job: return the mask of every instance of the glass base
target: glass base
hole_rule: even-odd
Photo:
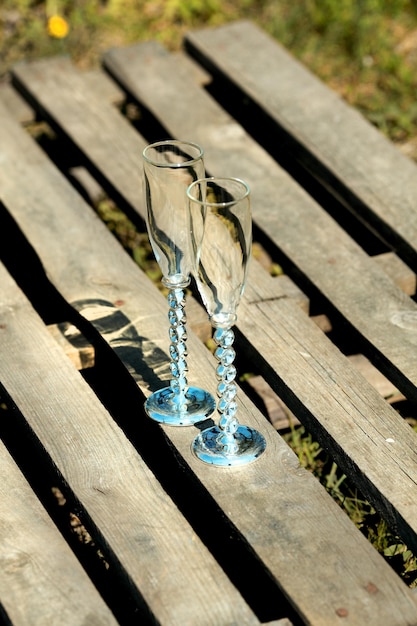
[[[171,387],[167,387],[153,393],[145,402],[145,409],[149,417],[158,422],[174,426],[190,426],[206,419],[212,414],[215,409],[215,401],[211,394],[204,390],[196,387],[188,387],[187,391],[185,395],[186,402],[179,404],[179,396],[173,391]]]
[[[192,450],[197,457],[202,461],[206,463],[223,467],[238,466],[245,465],[254,461],[266,450],[266,442],[262,434],[254,429],[240,424],[234,436],[234,442],[237,447],[236,451],[232,453],[227,453],[217,442],[218,437],[222,432],[219,427],[215,426],[204,430],[196,436],[192,444]]]

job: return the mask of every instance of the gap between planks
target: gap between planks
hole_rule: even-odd
[[[61,346],[76,368],[80,370],[93,367],[95,363],[95,354],[94,347],[73,324],[61,323],[48,326],[52,335]],[[272,389],[262,376],[254,375],[248,378],[247,383],[262,404],[265,412],[273,426],[280,431],[300,424],[298,419]],[[395,386],[362,354],[354,354],[347,357],[362,374],[371,385],[391,404],[405,399]],[[393,253],[385,253],[374,258],[376,262],[380,264],[391,278],[409,295],[413,295],[415,291],[415,276],[407,266]],[[188,315],[190,326],[203,342],[207,342],[211,337],[211,327],[204,309],[195,299],[189,298],[187,302]],[[279,282],[283,292],[286,296],[295,299],[303,310],[308,313],[308,299],[286,274],[271,279]],[[331,328],[331,323],[325,315],[311,316],[323,332],[329,332]]]

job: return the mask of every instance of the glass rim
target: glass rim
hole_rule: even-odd
[[[157,167],[173,169],[192,165],[204,157],[204,149],[198,144],[192,141],[182,140],[168,139],[166,140],[161,140],[150,144],[145,147],[142,153],[143,159],[148,163]],[[180,163],[161,163],[151,158],[146,154],[148,150],[156,148],[160,146],[168,146],[166,145],[185,146],[190,146],[197,149],[200,153],[196,156]]]
[[[227,206],[235,204],[238,202],[243,200],[249,196],[250,192],[250,187],[245,181],[239,178],[235,177],[212,176],[196,180],[191,183],[186,190],[186,194],[189,199],[197,204],[209,206]],[[239,183],[245,191],[239,198],[228,201],[220,202],[216,202],[204,200],[201,200],[191,195],[191,189],[202,183],[214,182],[212,181],[225,181]]]

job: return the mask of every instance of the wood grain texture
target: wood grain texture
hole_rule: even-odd
[[[201,141],[200,128],[208,140],[206,159],[209,169],[216,163],[230,175],[237,162],[250,177],[254,188],[254,217],[257,222],[262,219],[265,229],[297,262],[303,257],[303,268],[321,287],[325,284],[332,302],[340,301],[342,309],[350,319],[354,316],[359,329],[366,329],[368,336],[377,345],[383,345],[385,355],[401,358],[405,368],[414,378],[415,367],[414,354],[410,347],[416,339],[412,328],[395,328],[391,334],[390,315],[402,305],[415,315],[415,305],[361,249],[305,194],[270,161],[269,171],[261,167],[266,157],[241,130],[239,159],[236,155],[237,146],[231,142],[229,155],[223,156],[218,142],[210,141],[203,121],[212,119],[219,129],[226,124],[227,116],[208,96],[193,88],[186,76],[175,74],[169,55],[152,45],[114,51],[106,62],[119,79],[166,124],[169,119],[171,132],[184,135],[195,124],[196,138]],[[278,393],[287,387],[307,407],[316,402],[312,420],[307,420],[309,427],[332,452],[336,460],[353,479],[358,482],[377,507],[400,531],[412,545],[416,545],[415,513],[409,510],[409,492],[416,489],[415,459],[417,440],[415,434],[390,407],[365,386],[363,393],[367,409],[351,393],[346,406],[346,389],[362,386],[362,380],[348,364],[346,360],[311,324],[288,305],[287,315],[279,314],[281,301],[267,285],[263,293],[260,283],[250,280],[243,306],[239,314],[238,326],[249,341],[257,339],[255,358],[273,366],[266,369],[266,375]],[[373,428],[379,429],[380,415],[390,429],[394,428],[408,453],[408,470],[398,472],[396,453],[392,457],[392,467],[379,462],[377,451],[375,464],[369,463],[369,452],[357,443],[366,435],[364,440],[381,444],[381,457],[385,457],[387,444],[385,439],[376,437]],[[304,344],[293,356],[299,363],[284,364],[289,354],[289,346],[283,345],[278,350],[280,329],[284,335],[288,330]],[[199,119],[179,113],[183,99],[173,114],[167,105],[175,89],[185,93],[189,108]],[[320,369],[333,377],[330,389],[317,380],[314,362],[304,356],[312,354],[313,348]],[[269,315],[251,314],[246,303],[264,301]],[[274,184],[276,190],[275,199],[268,204],[268,192]],[[340,393],[340,397],[329,405],[329,394]],[[294,319],[298,320],[298,333],[290,329]],[[400,492],[402,501],[389,510]],[[153,68],[152,74],[147,72],[148,62]],[[346,419],[350,428],[343,434]],[[398,440],[392,432],[385,437]],[[397,480],[402,481],[402,487],[397,491]],[[360,420],[353,427],[352,416]],[[327,418],[330,405],[333,419]],[[252,294],[252,288],[258,291],[256,298]],[[310,388],[309,379],[317,381]]]
[[[114,95],[107,85],[105,76],[100,80],[95,73],[83,75],[78,73],[67,57],[55,58],[51,66],[47,61],[40,61],[30,65],[30,73],[43,92],[54,94],[55,103],[53,113],[48,108],[48,97],[44,102],[20,86],[27,99],[46,115],[52,127],[59,126],[59,118],[63,116],[67,121],[66,131],[69,137],[82,152],[86,160],[86,164],[100,180],[105,190],[112,190],[118,187],[114,183],[121,175],[125,176],[125,196],[132,207],[142,206],[141,181],[141,154],[147,142],[136,133],[127,119],[123,117],[112,103]],[[109,145],[112,149],[112,168],[105,168]],[[20,72],[25,72],[26,63],[15,67],[16,74],[15,81]],[[110,129],[116,124],[118,128],[118,134],[114,135]],[[97,90],[97,84],[101,84],[101,80],[106,84]],[[91,146],[88,151],[83,150],[86,145]],[[100,176],[100,172],[106,171],[105,177]],[[101,166],[100,170],[96,169],[95,164]]]
[[[72,552],[41,505],[2,442],[0,440],[0,474],[2,479],[0,483],[1,510],[0,515],[0,600],[13,626],[87,626],[91,624],[98,626],[116,626],[117,622]],[[8,285],[1,274],[2,287],[7,289]]]
[[[164,428],[164,432],[181,454],[185,468],[192,470],[254,553],[262,560],[279,589],[289,598],[306,623],[332,626],[340,611],[348,611],[350,624],[379,626],[388,617],[393,626],[417,622],[417,605],[413,596],[310,473],[300,468],[296,457],[250,401],[241,393],[240,420],[263,431],[268,442],[267,452],[258,462],[245,468],[224,472],[205,466],[192,457],[190,449],[191,430]],[[141,384],[139,374],[145,362],[159,374],[166,366],[166,340],[161,339],[161,330],[166,324],[166,311],[164,299],[138,269],[93,214],[30,139],[10,121],[0,128],[2,169],[0,175],[4,202],[38,253],[50,279],[70,303],[77,307],[80,299],[93,304],[81,310],[114,349],[131,375]],[[131,331],[130,342],[135,351],[117,351],[117,333],[104,333],[96,309],[104,301],[107,315],[115,308],[124,315]],[[190,332],[189,346],[192,365],[190,369],[205,388],[212,389],[215,383],[213,358]],[[117,440],[101,427],[104,450],[110,456],[118,447]],[[109,488],[101,466],[93,475],[108,494]],[[106,529],[107,508],[98,507],[100,515],[97,519],[102,530]],[[172,540],[172,533],[164,526],[159,537],[161,541]],[[107,136],[118,133],[118,123],[105,126]],[[128,494],[135,502],[143,496],[135,490],[136,480]],[[130,557],[122,544],[117,550],[125,564]],[[48,430],[39,424],[41,439],[48,441]],[[126,472],[126,460],[117,469],[117,474]],[[160,552],[161,568],[169,556]],[[153,349],[143,350],[143,337]],[[120,532],[119,541],[125,541],[125,532]],[[152,513],[147,509],[143,512],[148,520]],[[113,489],[115,477],[107,477]],[[130,167],[131,157],[127,157],[127,173]],[[13,377],[9,384],[16,384],[20,381]],[[102,502],[99,492],[94,497]],[[48,188],[48,195],[39,193]],[[106,167],[113,168],[110,160]],[[378,593],[369,592],[377,587]]]
[[[413,296],[416,292],[416,275],[398,256],[391,252],[387,252],[374,256],[373,258],[393,281],[396,284],[408,295]]]
[[[157,117],[173,136],[191,136],[205,148],[205,162],[209,173],[242,177],[248,182],[252,190],[253,217],[257,226],[276,245],[298,272],[305,277],[358,332],[365,342],[367,355],[406,396],[416,400],[417,364],[417,335],[417,306],[337,223],[258,145],[214,99],[194,84],[189,74],[176,70],[173,58],[153,43],[112,51],[105,59],[106,66],[135,98]],[[222,46],[212,46],[207,43],[204,54],[224,57]],[[193,41],[199,41],[200,35],[194,37]]]
[[[221,74],[237,85],[258,108],[259,114],[263,114],[271,121],[270,134],[282,127],[292,138],[298,147],[294,148],[298,159],[304,162],[307,168],[313,169],[325,185],[332,188],[361,214],[393,239],[404,254],[416,263],[417,220],[415,209],[417,193],[417,165],[406,157],[358,112],[347,104],[265,32],[249,21],[241,21],[217,28],[205,29],[187,34],[186,38],[189,49],[217,75]]]
[[[251,611],[133,447],[65,355],[5,270],[0,265],[0,279],[2,286],[0,344],[1,353],[0,380],[83,507],[104,537],[106,556],[113,551],[124,569],[119,576],[129,575],[149,606],[151,612],[161,624],[249,624],[259,624],[258,620]],[[59,594],[69,594],[68,606],[62,601],[63,610],[69,611],[73,601],[74,579],[62,577],[62,588],[55,589],[51,583],[53,568],[47,565],[47,553],[44,560],[45,576],[52,587],[50,591],[39,587],[40,599],[54,601],[51,610],[59,611]],[[29,532],[28,539],[32,538],[32,550],[42,551],[41,538],[36,539],[36,520],[27,512],[26,523],[28,528],[34,523],[33,532]],[[65,548],[56,541],[49,546],[59,560],[62,546],[62,564],[65,565]],[[8,541],[1,552],[7,559]],[[213,607],[210,599],[214,597],[218,599]]]
[[[398,414],[355,368],[305,315],[290,300],[280,299],[248,304],[243,302],[237,326],[257,352],[247,348],[251,358],[258,363],[265,378],[301,421],[307,425],[309,430],[315,432],[322,444],[347,474],[383,515],[391,527],[396,527],[406,542],[416,550],[417,514],[410,494],[417,490],[417,435]]]

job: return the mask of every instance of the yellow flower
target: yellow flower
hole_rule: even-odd
[[[69,25],[67,21],[63,18],[57,15],[52,15],[54,16],[49,17],[47,25],[49,36],[60,39],[66,37],[69,31]]]

